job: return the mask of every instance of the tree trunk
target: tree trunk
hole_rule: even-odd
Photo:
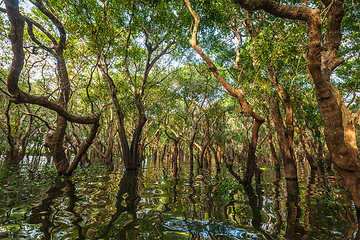
[[[305,154],[306,158],[308,161],[310,165],[311,169],[317,169],[317,166],[314,159],[312,154],[310,152],[310,146],[309,146],[307,137],[305,131],[305,126],[304,126],[300,129],[298,129],[298,135],[300,144],[302,147]]]
[[[284,126],[278,103],[275,98],[269,98],[267,99],[270,109],[271,116],[274,123],[277,134],[278,142],[283,161],[285,171],[286,179],[297,179],[297,168],[294,157],[293,150],[292,141],[293,135],[288,133]]]
[[[331,86],[330,81],[330,77],[334,69],[344,62],[344,58],[337,56],[338,50],[341,43],[341,23],[345,13],[343,5],[344,2],[340,0],[331,1],[327,0],[323,2],[328,9],[326,17],[327,17],[326,28],[323,27],[319,9],[314,9],[307,6],[307,2],[298,6],[290,5],[284,5],[273,1],[255,0],[251,1],[241,0],[234,0],[234,2],[250,11],[258,10],[262,9],[271,14],[278,17],[303,21],[307,23],[309,32],[308,43],[309,48],[308,52],[309,68],[310,73],[315,86],[316,97],[324,125],[324,132],[325,138],[330,155],[335,168],[343,179],[346,184],[354,202],[359,217],[360,215],[360,172],[358,158],[354,158],[355,153],[350,147],[354,145],[350,142],[345,142],[349,139],[344,131],[345,123],[342,117],[344,113],[338,103]],[[322,37],[322,29],[326,29],[326,33],[325,38]],[[360,217],[358,223],[360,230]],[[359,240],[360,235],[356,236]]]
[[[103,78],[106,84],[111,97],[112,102],[115,109],[116,114],[118,122],[118,129],[119,135],[122,151],[122,158],[124,162],[126,170],[133,170],[138,168],[139,162],[139,146],[141,138],[142,131],[147,119],[146,120],[143,104],[138,94],[135,94],[134,99],[135,104],[137,108],[139,115],[137,124],[133,134],[131,144],[129,148],[129,146],[125,128],[124,117],[125,117],[121,106],[117,96],[117,92],[116,87],[112,79],[108,73],[108,69],[104,62],[101,59],[100,62],[99,67],[102,73]]]
[[[263,122],[264,121],[258,121],[254,120],[253,123],[252,131],[252,135],[251,140],[249,145],[247,161],[247,167],[244,178],[243,179],[244,184],[249,185],[251,184],[251,180],[256,168],[257,168],[256,161],[256,149],[257,145],[259,128]]]
[[[215,161],[217,172],[217,174],[220,174],[221,172],[221,167],[219,159],[218,154],[213,146],[210,146],[210,148],[213,153]]]
[[[67,105],[70,95],[70,84],[66,67],[66,63],[63,55],[66,47],[66,32],[62,24],[56,16],[43,5],[41,1],[33,1],[33,4],[54,24],[60,36],[55,38],[49,34],[53,44],[51,48],[44,45],[35,37],[32,28],[33,21],[26,16],[22,16],[19,10],[19,1],[15,0],[5,0],[6,11],[11,25],[11,29],[9,35],[11,42],[13,54],[14,54],[7,80],[7,87],[11,97],[11,101],[17,104],[24,103],[36,104],[55,111],[58,113],[56,130],[48,137],[46,145],[48,145],[59,174],[64,174],[68,165],[68,160],[66,157],[64,147],[62,146],[68,121],[86,124],[98,124],[99,120],[99,115],[87,116],[77,116],[72,114],[67,111]],[[19,87],[19,79],[24,63],[24,50],[23,41],[25,20],[28,24],[28,33],[30,37],[36,45],[46,51],[55,58],[58,75],[60,82],[60,96],[57,101],[49,100],[48,96],[40,96],[32,95],[23,91]],[[85,153],[80,151],[82,155]],[[75,167],[78,165],[71,165]]]
[[[217,68],[213,62],[202,50],[197,43],[197,34],[200,24],[200,18],[198,14],[194,10],[191,5],[191,4],[188,0],[184,0],[184,1],[193,17],[195,22],[192,32],[192,36],[189,42],[196,52],[200,55],[207,65],[214,76],[230,95],[236,98],[239,102],[242,108],[256,121],[259,126],[259,128],[264,121],[264,118],[257,113],[252,110],[247,101],[244,92],[240,89],[236,89],[230,86],[230,85],[223,77],[218,71]],[[247,178],[250,176],[247,176],[246,182],[252,181]],[[253,150],[255,153],[256,149],[256,145]]]
[[[267,120],[268,124],[267,123],[268,128],[269,140],[269,145],[272,158],[273,159],[275,168],[277,171],[280,170],[280,162],[276,152],[275,149],[273,141],[273,139],[271,131],[269,119]]]
[[[67,127],[67,120],[60,116],[58,116],[56,130],[47,137],[45,141],[45,145],[50,151],[52,158],[57,170],[58,174],[61,175],[65,173],[69,166],[69,161],[67,157],[66,158],[65,150],[63,146],[63,141],[65,136],[65,132]]]
[[[286,180],[287,192],[287,202],[286,204],[288,213],[287,216],[287,224],[285,237],[288,239],[293,239],[295,240],[300,239],[298,240],[303,239],[302,236],[304,235],[305,231],[300,222],[301,210],[299,206],[299,196],[298,181],[293,179],[289,179],[291,180]]]

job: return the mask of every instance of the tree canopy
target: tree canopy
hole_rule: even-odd
[[[260,171],[258,161],[265,161],[284,169],[288,185],[293,185],[287,196],[298,195],[297,161],[302,155],[312,168],[322,168],[330,162],[345,182],[359,214],[360,212],[360,178],[357,129],[360,112],[359,104],[360,24],[359,2],[353,1],[332,0],[314,1],[237,0],[165,1],[150,0],[100,1],[76,0],[6,0],[0,2],[0,105],[0,150],[6,157],[5,166],[16,166],[29,154],[48,152],[59,174],[71,175],[78,165],[87,162],[105,164],[112,168],[117,168],[121,159],[126,169],[136,169],[150,156],[155,160],[169,152],[176,167],[182,164],[180,156],[186,154],[191,165],[203,169],[211,158],[215,158],[219,171],[222,163],[238,181],[249,186]]]

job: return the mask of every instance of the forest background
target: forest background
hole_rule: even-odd
[[[358,92],[359,69],[360,5],[355,0],[291,1],[258,0],[254,1],[156,1],[126,0],[122,1],[38,0],[26,1],[6,0],[0,2],[0,95],[0,152],[4,159],[3,168],[14,168],[30,156],[47,156],[55,165],[59,175],[72,175],[80,164],[103,164],[116,171],[122,165],[129,170],[138,169],[145,160],[160,161],[165,158],[170,158],[175,169],[184,164],[201,172],[213,158],[220,174],[222,165],[243,185],[251,185],[253,179],[260,181],[260,162],[270,163],[275,169],[283,169],[286,178],[288,199],[299,193],[297,162],[306,160],[310,167],[325,175],[326,169],[333,168],[343,179],[360,219],[360,178],[357,129],[360,114]]]

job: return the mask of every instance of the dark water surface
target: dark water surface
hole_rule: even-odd
[[[11,174],[1,183],[2,193],[0,197],[0,239],[350,239],[357,231],[353,208],[338,177],[329,175],[328,180],[318,177],[319,173],[311,172],[304,167],[300,169],[300,193],[298,197],[287,201],[287,190],[283,174],[263,167],[262,184],[255,184],[250,188],[245,188],[237,183],[226,171],[220,176],[210,169],[200,174],[195,171],[191,175],[189,169],[185,168],[175,171],[167,167],[147,166],[137,172],[100,173],[102,171],[78,171],[76,175],[70,179],[60,178],[46,180],[38,176],[22,176],[25,180],[15,179]]]

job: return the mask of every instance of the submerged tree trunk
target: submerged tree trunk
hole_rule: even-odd
[[[296,163],[294,157],[292,142],[293,142],[293,130],[291,129],[292,125],[292,121],[289,121],[290,126],[290,130],[288,130],[288,124],[286,127],[284,126],[278,103],[275,98],[268,98],[267,100],[269,104],[271,116],[274,123],[277,134],[278,142],[283,161],[285,171],[286,179],[293,179],[297,181],[297,168]],[[293,116],[288,116],[291,117]]]
[[[313,156],[310,151],[310,147],[308,143],[308,139],[305,132],[305,127],[304,125],[301,129],[297,129],[299,130],[298,133],[299,140],[301,147],[302,147],[305,154],[306,158],[310,165],[311,169],[317,169],[317,166],[313,157]]]
[[[63,146],[64,142],[65,133],[67,126],[67,122],[63,117],[59,116],[57,120],[57,126],[55,131],[47,136],[45,140],[45,146],[49,149],[58,173],[61,175],[65,173],[69,166],[69,161],[65,153],[65,150]]]
[[[299,206],[299,202],[300,200],[298,186],[298,181],[294,179],[287,179],[286,181],[287,193],[287,202],[286,204],[288,213],[287,216],[287,222],[286,233],[285,235],[287,239],[293,239],[295,240],[300,239],[298,240],[303,239],[302,237],[305,233],[305,231],[300,222],[301,212],[301,210]]]
[[[184,1],[193,17],[195,21],[194,27],[192,31],[192,36],[189,42],[196,52],[200,55],[207,65],[214,76],[230,95],[236,98],[239,102],[241,106],[254,120],[258,124],[256,133],[261,125],[265,119],[251,109],[246,99],[244,92],[240,89],[236,89],[230,86],[229,84],[218,71],[217,68],[213,62],[202,50],[197,43],[197,34],[200,24],[200,18],[198,14],[194,10],[191,5],[191,4],[188,0],[184,0]],[[251,182],[251,178],[249,174],[253,173],[252,169],[253,169],[252,165],[255,166],[255,163],[251,163],[249,172],[247,174],[245,181],[249,183]],[[250,155],[249,161],[253,161],[253,155]],[[256,152],[256,144],[254,147],[252,144],[253,151]],[[257,144],[257,137],[256,139],[253,143]]]
[[[55,111],[58,113],[56,130],[48,136],[46,144],[49,148],[59,174],[63,174],[68,170],[71,172],[76,168],[78,162],[75,162],[70,169],[66,169],[69,163],[63,146],[63,142],[68,121],[85,124],[93,124],[93,127],[99,124],[99,115],[87,116],[82,116],[74,115],[68,112],[67,106],[70,96],[70,84],[66,67],[66,62],[64,58],[64,52],[66,48],[66,32],[62,24],[56,16],[55,10],[50,11],[45,7],[41,1],[32,1],[39,11],[50,20],[57,30],[59,37],[54,37],[39,24],[27,17],[20,14],[19,7],[19,1],[15,0],[5,0],[6,11],[11,25],[9,36],[11,41],[13,56],[10,70],[7,79],[7,87],[11,97],[11,101],[17,104],[25,103],[36,104]],[[40,96],[32,95],[21,90],[19,86],[20,75],[24,64],[24,58],[25,56],[23,44],[25,20],[28,25],[28,33],[33,42],[40,48],[49,53],[56,61],[58,75],[60,82],[60,96],[57,101],[49,100],[49,96]],[[34,24],[50,39],[53,45],[52,47],[48,47],[37,39],[34,34],[33,29]],[[83,149],[87,149],[86,146],[91,143],[92,139],[83,144]],[[81,158],[85,151],[79,151],[77,156]],[[95,137],[96,133],[91,136]]]
[[[253,123],[252,131],[252,135],[251,140],[249,144],[248,154],[247,161],[247,167],[243,181],[245,184],[249,185],[251,184],[251,180],[257,167],[256,162],[256,150],[258,138],[258,135],[259,129],[262,123],[262,121],[258,121],[254,120]]]
[[[355,154],[352,148],[355,144],[350,143],[344,128],[351,131],[355,131],[346,127],[343,117],[344,112],[339,104],[332,90],[330,82],[330,77],[334,69],[344,62],[343,57],[337,57],[338,50],[341,43],[341,23],[345,13],[342,0],[324,0],[323,3],[328,9],[326,16],[327,20],[325,29],[322,25],[321,15],[320,9],[314,9],[307,6],[307,1],[300,5],[284,5],[271,0],[256,0],[252,1],[240,0],[233,1],[249,11],[260,10],[262,9],[271,14],[277,17],[303,21],[307,23],[309,32],[308,38],[309,48],[308,52],[309,66],[310,73],[315,86],[316,97],[324,125],[324,134],[331,158],[335,168],[343,179],[346,184],[354,202],[359,217],[360,215],[360,173],[358,157],[354,157]],[[322,29],[326,30],[325,38],[322,37]],[[360,233],[356,238],[360,240]],[[360,230],[360,217],[358,223]]]
[[[33,118],[31,115],[27,125],[25,131],[23,131],[25,119],[26,119],[27,115],[24,115],[20,120],[17,135],[15,138],[11,130],[11,121],[9,112],[10,110],[11,103],[9,103],[7,108],[5,112],[6,120],[6,125],[0,121],[0,128],[4,133],[7,137],[9,148],[6,152],[6,158],[4,162],[4,166],[6,169],[13,168],[17,168],[18,164],[24,159],[26,152],[26,148],[28,144],[28,138],[30,137],[32,124],[33,122]]]

